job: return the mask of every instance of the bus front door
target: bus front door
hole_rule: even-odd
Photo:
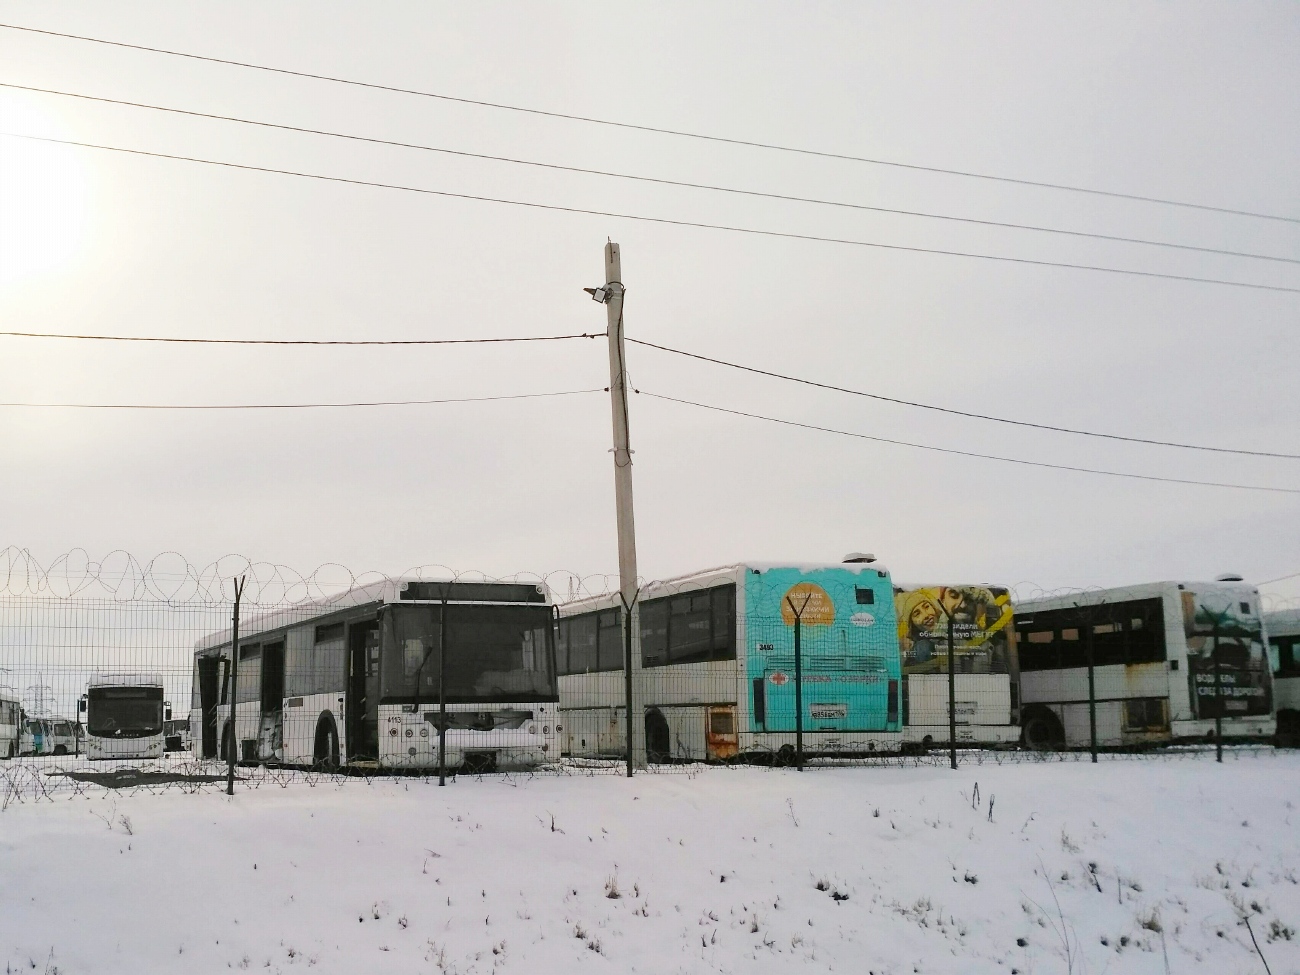
[[[201,657],[197,660],[199,688],[201,723],[201,756],[209,759],[217,757],[217,710],[220,688],[220,668],[223,660],[217,656]]]
[[[346,707],[346,737],[349,757],[364,760],[378,760],[379,638],[379,621],[370,621],[365,623],[352,625],[349,630],[349,659]]]

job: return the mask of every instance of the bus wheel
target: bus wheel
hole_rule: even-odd
[[[1044,708],[1037,708],[1022,716],[1022,744],[1033,750],[1049,750],[1064,747],[1064,731],[1055,714]]]
[[[66,746],[62,745],[57,745],[54,749],[53,754],[57,756],[67,755],[67,750]]]
[[[775,764],[780,767],[788,767],[795,764],[796,754],[794,746],[790,744],[783,744],[778,748],[775,758]]]
[[[645,725],[647,762],[653,764],[663,764],[671,761],[671,730],[666,718],[658,708],[651,708],[646,712],[644,721]]]
[[[316,732],[313,756],[313,768],[319,771],[332,772],[337,770],[339,766],[339,745],[337,733],[333,722],[328,719],[324,719],[319,724]]]

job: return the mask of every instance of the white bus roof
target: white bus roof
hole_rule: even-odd
[[[454,579],[435,579],[420,577],[400,577],[395,579],[387,579],[350,589],[341,593],[318,600],[310,600],[254,615],[240,621],[240,639],[253,638],[263,633],[295,625],[305,625],[314,619],[356,606],[372,603],[406,603],[401,594],[412,584],[468,583],[474,585],[532,585],[545,596],[545,604],[549,606],[551,599],[549,591],[543,582],[528,580],[458,578]],[[231,642],[231,629],[225,629],[206,635],[195,643],[196,651],[218,648]]]
[[[688,589],[717,580],[735,576],[738,572],[751,570],[765,572],[777,569],[792,569],[804,574],[829,570],[842,570],[856,574],[870,571],[888,577],[890,571],[880,562],[824,563],[808,562],[745,561],[714,567],[660,580],[649,581],[641,587],[638,599],[646,599],[683,589]],[[621,605],[620,593],[616,592],[583,597],[561,604],[561,610],[570,612],[577,609],[613,607]]]
[[[134,687],[138,686],[159,687],[164,687],[163,679],[159,675],[153,674],[125,673],[106,673],[92,675],[88,682],[88,687]]]
[[[1045,593],[1039,597],[1016,600],[1017,613],[1029,613],[1041,609],[1053,609],[1137,599],[1161,597],[1183,590],[1199,593],[1222,592],[1237,595],[1257,595],[1257,587],[1247,582],[1191,581],[1184,580],[1155,582],[1103,589],[1089,589],[1069,591],[1061,593]]]
[[[1263,613],[1263,621],[1269,636],[1287,636],[1300,635],[1300,609],[1290,609]]]

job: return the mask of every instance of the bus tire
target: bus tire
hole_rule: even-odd
[[[1021,716],[1021,742],[1027,748],[1034,750],[1049,750],[1063,748],[1065,744],[1064,730],[1058,717],[1047,707],[1032,707],[1024,710]]]
[[[313,768],[319,771],[332,772],[339,768],[339,741],[336,727],[332,716],[326,715],[319,720],[315,735],[313,755]]]
[[[68,754],[66,746],[62,745],[57,745],[54,749],[53,754],[57,756],[63,756]]]
[[[658,708],[652,707],[646,711],[644,720],[645,728],[647,760],[648,764],[665,764],[671,762],[671,730],[666,718]]]

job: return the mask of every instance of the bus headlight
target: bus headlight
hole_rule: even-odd
[[[411,728],[407,728],[405,731],[405,736],[409,738],[409,737],[413,737],[415,731]]]
[[[390,736],[394,736],[394,737],[398,735],[398,729],[395,727],[390,728]]]
[[[529,724],[527,727],[527,734],[535,735],[537,731],[536,724]]]
[[[427,726],[420,729],[420,736],[423,738],[429,738],[429,730]]]
[[[549,736],[551,732],[549,725],[543,727],[543,736]]]

